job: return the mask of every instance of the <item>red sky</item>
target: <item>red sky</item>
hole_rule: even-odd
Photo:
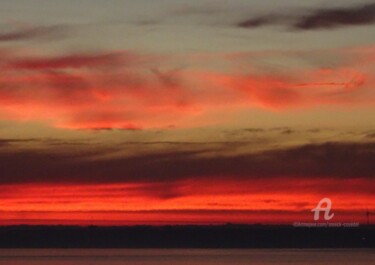
[[[110,225],[133,224],[185,224],[248,223],[287,224],[313,221],[312,210],[323,197],[333,201],[334,222],[365,222],[366,210],[375,211],[375,37],[368,33],[373,31],[375,14],[373,5],[354,1],[322,7],[318,0],[297,3],[289,0],[270,4],[266,1],[248,1],[234,0],[226,3],[210,0],[121,1],[103,6],[98,1],[87,6],[78,1],[72,5],[62,1],[40,7],[23,0],[0,2],[0,224],[87,224]]]
[[[313,222],[313,215],[311,211],[322,198],[328,194],[333,203],[332,211],[335,215],[334,222],[366,222],[365,214],[367,210],[375,208],[375,203],[373,191],[374,181],[362,178],[342,180],[331,178],[322,179],[314,178],[301,179],[297,178],[281,178],[245,180],[227,180],[218,178],[215,182],[210,179],[191,179],[180,181],[176,183],[145,183],[78,185],[56,184],[29,184],[7,185],[2,187],[1,218],[1,224],[53,224],[57,223],[86,225],[91,224],[109,225],[150,224],[156,225],[165,224],[184,224],[197,223],[201,224],[234,223],[254,223],[291,224],[295,222]]]

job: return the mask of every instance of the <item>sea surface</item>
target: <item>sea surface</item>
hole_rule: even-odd
[[[63,250],[62,249],[16,250],[2,249],[0,252],[0,265],[15,265],[103,265],[200,265],[240,265],[245,264],[264,265],[285,264],[306,265],[310,264],[319,265],[360,265],[364,264],[368,265],[375,264],[375,251],[372,249],[357,250],[353,249],[337,250],[333,249],[325,250],[290,250],[257,250],[253,249],[239,250],[226,249],[222,250],[188,249],[120,249],[85,249]]]

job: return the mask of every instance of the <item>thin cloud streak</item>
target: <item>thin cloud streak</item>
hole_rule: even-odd
[[[1,32],[0,33],[0,42],[23,41],[40,39],[53,38],[61,36],[65,34],[67,30],[67,28],[62,26],[43,26],[35,27],[29,26],[31,27],[26,27],[18,29],[9,30]]]
[[[372,3],[363,5],[343,8],[328,8],[312,10],[303,12],[303,11],[297,11],[294,13],[286,14],[288,13],[278,14],[277,13],[251,18],[240,22],[236,25],[241,28],[256,28],[269,25],[284,25],[292,29],[302,31],[324,29],[331,29],[343,27],[363,25],[371,25],[375,23],[375,4]],[[301,14],[297,13],[301,12]]]

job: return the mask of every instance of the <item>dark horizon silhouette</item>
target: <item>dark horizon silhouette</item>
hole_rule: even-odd
[[[339,227],[321,227],[317,228],[297,227],[282,225],[261,225],[227,224],[225,225],[184,225],[154,226],[148,225],[106,227],[102,226],[32,226],[28,225],[14,226],[0,226],[0,248],[375,248],[375,225],[363,226],[349,228]]]

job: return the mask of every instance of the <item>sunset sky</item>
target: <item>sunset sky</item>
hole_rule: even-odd
[[[71,224],[88,225],[253,223],[284,224],[313,220],[312,210],[324,196],[333,201],[334,222],[366,222],[366,210],[375,211],[375,33],[375,2],[347,0],[332,1],[312,0],[178,0],[0,0],[0,225],[19,224]]]

